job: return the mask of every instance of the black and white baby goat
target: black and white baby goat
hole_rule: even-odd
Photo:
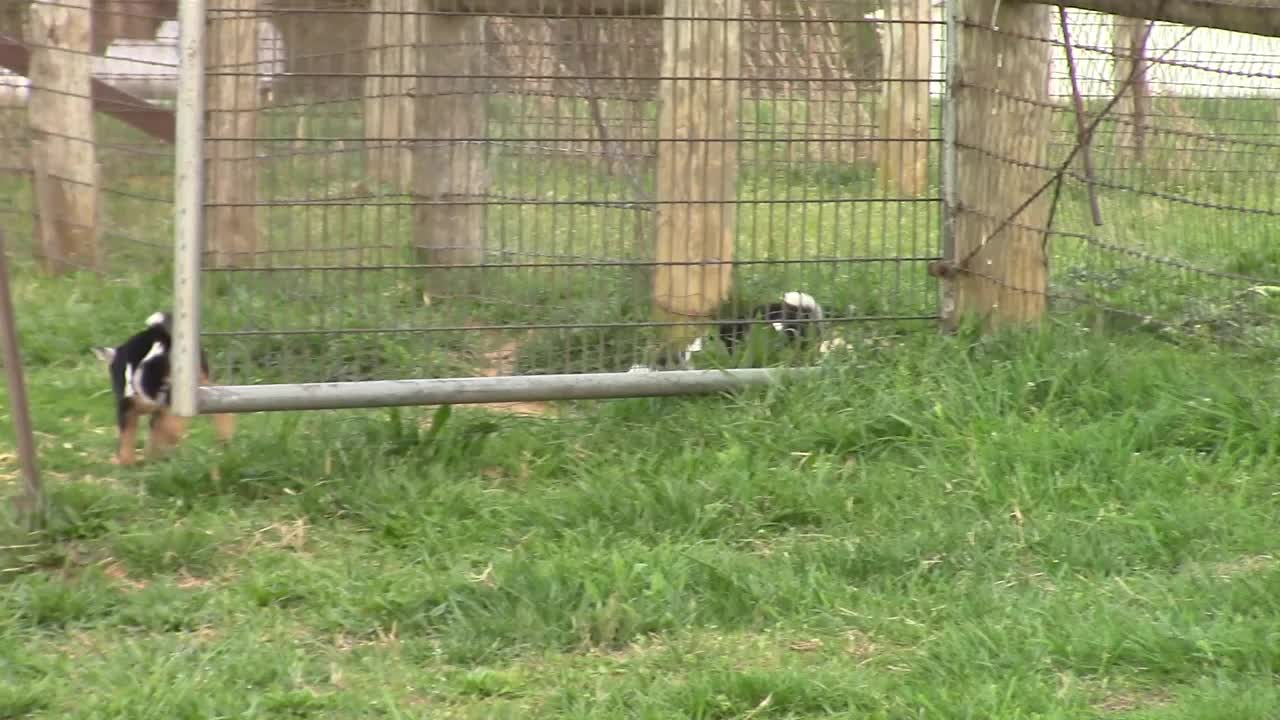
[[[781,301],[756,306],[745,319],[724,323],[719,326],[719,337],[729,353],[733,354],[741,343],[747,339],[753,324],[747,320],[765,320],[768,327],[785,338],[788,342],[803,346],[811,339],[821,335],[819,324],[824,318],[822,307],[810,294],[792,291],[784,293]]]
[[[721,322],[717,329],[717,335],[729,354],[733,355],[748,338],[752,327],[758,325],[771,330],[796,347],[806,347],[814,339],[821,335],[820,323],[824,318],[823,308],[811,294],[795,291],[783,293],[782,300],[758,305],[737,319]],[[658,370],[670,367],[687,367],[692,356],[704,350],[705,336],[698,336],[671,361],[660,363]],[[631,372],[642,372],[652,369],[645,366],[632,366]]]
[[[170,315],[158,311],[147,318],[146,327],[117,347],[94,347],[93,353],[108,366],[116,405],[119,442],[114,464],[129,465],[135,463],[138,423],[143,416],[150,416],[147,455],[153,457],[163,449],[177,446],[185,430],[185,420],[170,413],[170,352],[171,346]],[[228,414],[213,415],[216,434],[222,442],[229,441],[234,431],[234,417]],[[201,350],[199,384],[210,384],[207,359]]]

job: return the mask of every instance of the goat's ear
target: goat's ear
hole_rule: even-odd
[[[93,347],[92,350],[94,355],[105,364],[109,364],[113,361],[116,352],[114,348],[104,347]]]

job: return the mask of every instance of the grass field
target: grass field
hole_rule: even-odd
[[[1267,360],[1054,324],[1043,333],[983,340],[922,334],[859,350],[814,379],[723,397],[557,404],[541,416],[519,417],[477,408],[245,416],[229,452],[213,449],[208,423],[196,423],[192,441],[169,460],[122,471],[106,463],[114,444],[105,374],[85,348],[101,340],[86,300],[22,278],[25,326],[32,398],[54,512],[49,534],[35,538],[6,529],[0,559],[0,718],[436,718],[1116,718],[1230,720],[1280,715],[1278,504],[1280,382]],[[14,457],[5,451],[0,464],[6,495],[16,491]]]

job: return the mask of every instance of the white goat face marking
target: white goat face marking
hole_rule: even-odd
[[[785,327],[784,323],[780,322],[774,322],[771,324],[774,330],[780,333],[784,331]]]
[[[155,312],[146,318],[146,325],[150,327],[164,324],[164,314],[161,312]]]
[[[806,293],[794,291],[784,293],[783,298],[784,303],[792,306],[808,310],[814,314],[817,319],[822,319],[823,316],[821,307],[813,297]]]
[[[812,310],[818,306],[815,300],[810,294],[794,291],[790,291],[783,294],[783,302],[787,304]]]

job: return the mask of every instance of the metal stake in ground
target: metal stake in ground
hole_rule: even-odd
[[[3,230],[0,228],[0,345],[2,350],[14,429],[24,488],[23,495],[15,500],[20,519],[33,531],[43,527],[46,507],[45,496],[38,472],[35,447],[17,337],[15,317],[9,281],[7,254]]]

